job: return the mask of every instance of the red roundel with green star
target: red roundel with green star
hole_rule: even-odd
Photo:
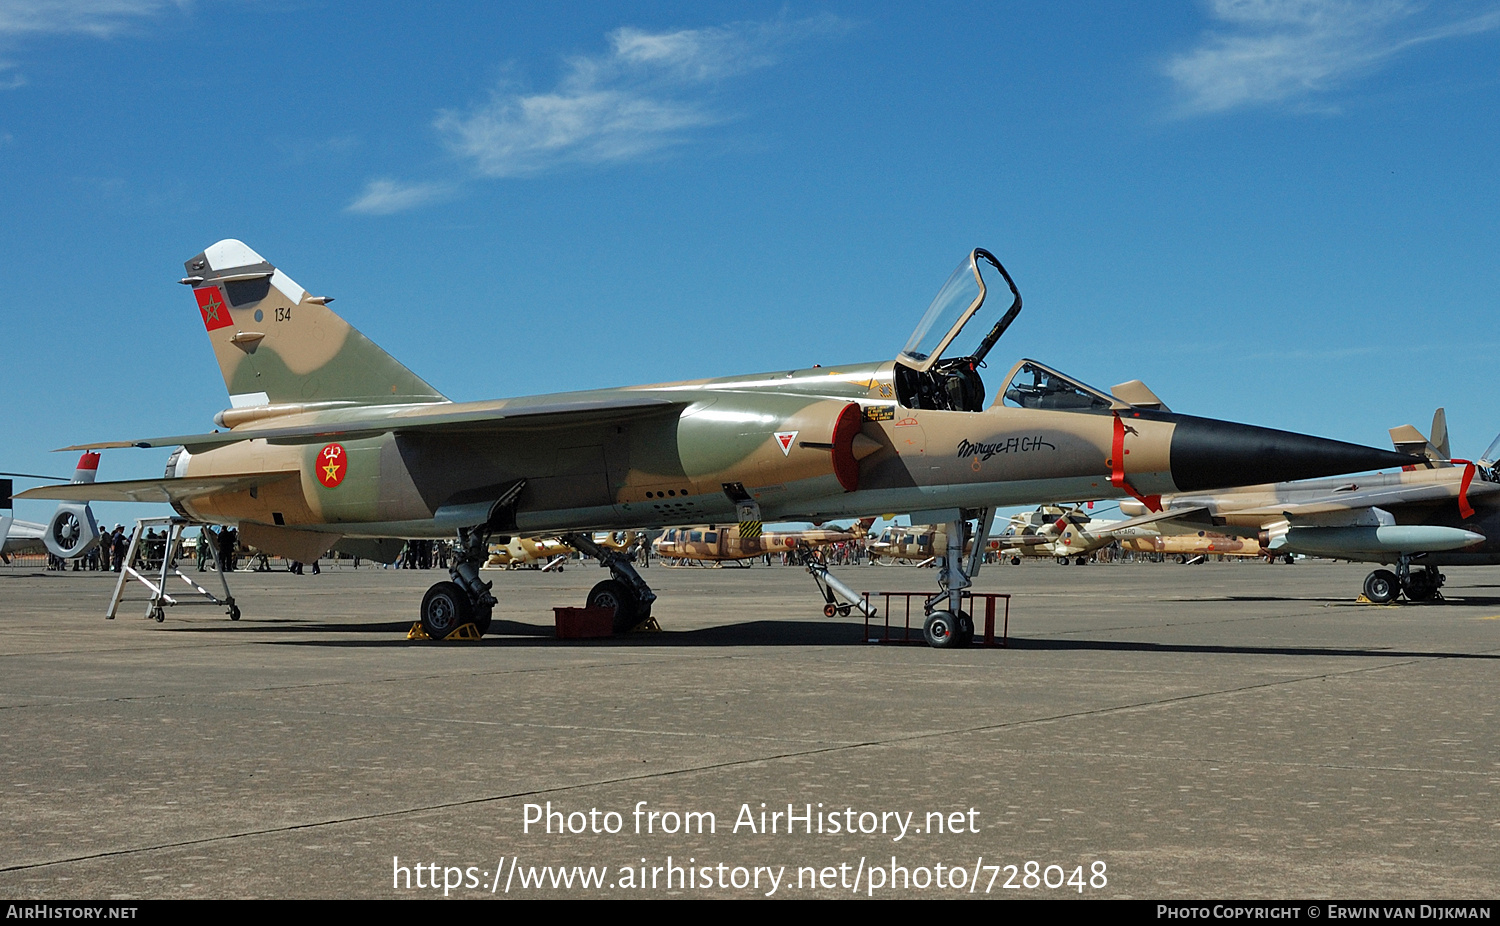
[[[341,444],[331,443],[323,448],[318,455],[316,469],[319,482],[326,488],[335,488],[343,481],[348,469],[348,463],[347,452]]]

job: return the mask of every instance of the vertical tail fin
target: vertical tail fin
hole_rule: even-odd
[[[313,296],[239,240],[225,239],[184,263],[188,273],[180,282],[191,286],[234,407],[341,401],[372,404],[446,401],[444,396],[327,308],[328,298]]]
[[[1446,420],[1445,409],[1440,407],[1434,413],[1429,442],[1436,448],[1442,459],[1451,459],[1451,451]]]
[[[1412,425],[1403,425],[1389,430],[1393,445],[1398,452],[1424,456],[1430,461],[1427,465],[1429,469],[1433,464],[1446,465],[1451,456],[1444,408],[1438,408],[1434,415],[1430,439],[1424,436]],[[1414,467],[1407,466],[1402,468],[1409,469]]]
[[[81,455],[73,477],[71,481],[72,484],[91,484],[95,482],[100,459],[100,453],[87,451]]]

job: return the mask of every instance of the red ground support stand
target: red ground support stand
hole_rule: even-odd
[[[920,610],[920,604],[932,596],[932,592],[880,592],[872,594],[883,596],[885,620],[882,637],[871,637],[870,618],[866,617],[864,625],[866,642],[904,645],[925,644],[920,626],[916,628],[914,637],[911,623],[913,598],[918,599],[920,620],[925,622],[926,612]],[[975,593],[964,591],[961,598],[970,600],[969,614],[974,615],[972,599],[985,599],[982,637],[976,636],[975,645],[993,648],[1008,648],[1008,626],[1011,595],[1007,593]],[[891,637],[891,598],[904,598],[904,625],[902,638]],[[996,599],[1005,599],[1001,638],[997,641],[995,635]],[[865,592],[864,596],[867,612],[872,593]]]
[[[613,635],[614,608],[587,608],[554,607],[556,633],[557,639],[579,639],[609,637]]]

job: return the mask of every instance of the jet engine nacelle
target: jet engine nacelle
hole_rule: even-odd
[[[100,535],[97,524],[90,508],[86,503],[64,503],[59,506],[47,524],[43,539],[46,548],[54,555],[64,559],[69,559],[79,556],[97,541]]]
[[[863,422],[859,404],[836,400],[810,402],[800,397],[778,397],[769,403],[763,396],[741,406],[728,396],[689,409],[681,418],[678,428],[679,453],[685,473],[695,482],[716,488],[723,483],[740,482],[746,485],[787,484],[823,476],[834,476],[845,491],[854,491],[859,486],[859,460],[880,448],[879,443],[861,434]]]

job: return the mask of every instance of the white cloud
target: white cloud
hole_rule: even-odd
[[[107,37],[129,27],[142,17],[154,16],[166,8],[186,5],[172,0],[6,0],[0,7],[0,37],[30,34],[88,34],[100,37]]]
[[[25,37],[49,34],[82,34],[100,38],[107,38],[132,27],[142,18],[153,17],[165,9],[186,6],[188,0],[0,0],[0,45],[12,47],[20,43]],[[14,62],[0,60],[0,89],[13,89],[27,83],[23,74],[11,73],[17,67]]]
[[[1404,0],[1213,0],[1209,11],[1226,29],[1205,34],[1198,47],[1169,61],[1164,69],[1183,95],[1180,111],[1186,116],[1220,112],[1246,106],[1283,104],[1318,105],[1321,95],[1385,65],[1393,57],[1414,45],[1500,29],[1500,9],[1453,3],[1431,10],[1425,3]]]
[[[569,58],[563,75],[553,90],[529,94],[504,85],[485,103],[466,112],[442,111],[435,123],[453,152],[470,161],[480,175],[492,177],[521,176],[571,164],[597,164],[637,159],[690,140],[690,130],[726,121],[728,117],[710,106],[714,82],[775,63],[777,51],[789,43],[836,27],[836,19],[828,17],[795,22],[739,23],[721,27],[653,33],[626,27],[609,34],[609,49],[600,55]]]
[[[354,213],[374,215],[386,215],[404,211],[445,198],[453,193],[452,185],[437,183],[418,183],[406,184],[390,179],[378,179],[368,183],[363,194],[348,205],[345,211]]]

